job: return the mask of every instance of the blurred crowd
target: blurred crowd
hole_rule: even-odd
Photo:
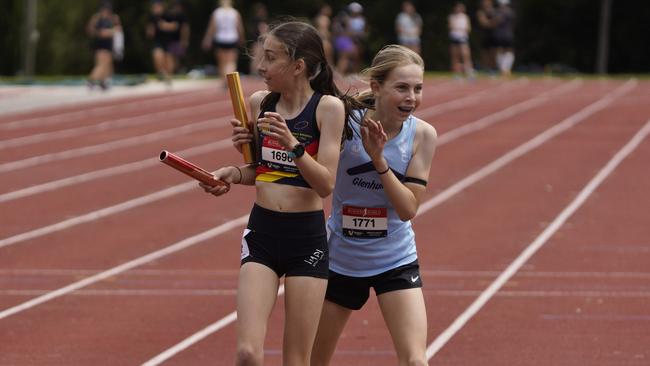
[[[514,33],[515,15],[509,0],[475,0],[477,9],[472,21],[463,2],[456,2],[451,9],[447,20],[449,47],[450,70],[456,78],[474,79],[476,66],[481,70],[491,75],[510,76],[514,60]],[[216,7],[210,14],[201,44],[202,49],[213,54],[216,73],[222,79],[228,73],[237,70],[240,54],[250,57],[250,72],[255,73],[255,61],[261,54],[261,39],[271,26],[268,10],[263,3],[252,4],[250,15],[245,20],[231,0],[219,0]],[[356,74],[363,66],[369,34],[369,28],[362,3],[352,2],[335,12],[329,4],[323,4],[311,21],[323,40],[323,44],[328,60],[340,75]],[[151,48],[152,63],[158,79],[170,86],[190,44],[190,27],[181,0],[151,0],[148,20],[145,32]],[[119,15],[114,12],[109,1],[102,1],[97,12],[88,22],[87,31],[92,40],[95,65],[87,79],[89,87],[107,89],[113,70],[113,62],[124,57],[124,38]],[[424,22],[413,1],[406,0],[401,2],[401,10],[395,18],[395,42],[421,54]],[[470,44],[473,22],[479,28],[478,59],[473,62]]]

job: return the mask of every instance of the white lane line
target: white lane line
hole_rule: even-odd
[[[169,246],[94,275],[48,293],[0,312],[0,319],[2,319],[34,307],[82,288],[106,279],[136,267],[161,258],[176,252],[182,250],[246,224],[248,220],[248,215],[244,215],[211,229],[173,244]],[[191,183],[192,187],[196,187],[196,183]]]
[[[157,158],[148,158],[142,160],[122,165],[115,166],[61,179],[48,182],[32,186],[11,192],[0,194],[0,203],[9,201],[57,189],[98,179],[140,170],[160,164]],[[206,153],[212,151],[227,148],[232,146],[232,139],[225,139],[210,143],[175,152],[181,156],[188,157]]]
[[[114,296],[133,297],[166,296],[173,297],[186,296],[201,297],[236,296],[237,292],[236,288],[230,289],[97,289],[77,290],[67,295],[70,296],[95,297],[110,297]],[[529,298],[538,297],[563,297],[600,298],[606,297],[617,298],[645,298],[650,297],[650,291],[636,290],[500,290],[493,296],[506,298],[525,297]],[[456,297],[476,297],[482,294],[482,290],[437,290],[423,289],[424,294],[433,296]],[[29,290],[17,289],[0,290],[0,296],[40,296],[48,293],[52,290],[36,289]]]
[[[583,80],[573,80],[572,82],[566,83],[548,91],[544,92],[537,96],[511,106],[487,116],[483,117],[478,120],[465,124],[439,136],[437,143],[440,146],[466,135],[482,129],[516,115],[543,104],[553,97],[563,94],[576,88],[583,84]]]
[[[105,289],[83,290],[74,291],[70,296],[146,296],[205,296],[235,296],[238,290],[234,289]],[[41,290],[37,289],[33,290],[8,289],[4,290],[0,290],[0,295],[5,296],[39,296],[50,292],[52,290]]]
[[[167,120],[177,118],[187,120],[189,115],[188,112],[198,114],[221,108],[226,105],[225,101],[218,102],[206,101],[206,102],[188,107],[176,108],[164,111],[152,113],[148,112],[94,124],[61,130],[35,134],[4,140],[0,140],[0,150],[33,144],[45,141],[50,142],[56,140],[97,132],[101,132],[117,128],[138,126],[158,122],[162,119]]]
[[[28,309],[55,298],[84,287],[88,285],[104,279],[155,259],[159,258],[159,256],[151,257],[155,254],[170,248],[169,247],[159,251],[155,252],[99,274],[77,282],[55,291],[6,310],[0,313],[0,319],[4,318],[24,310]],[[604,105],[590,113],[593,113],[601,109],[613,101],[614,97],[624,93],[635,87],[637,83],[634,79],[626,83],[622,86],[602,99],[577,113],[576,115],[584,115],[583,119],[589,116],[582,111],[590,108],[595,105]],[[462,190],[455,189],[453,194],[446,193],[449,189],[439,194],[426,202],[420,208],[417,214],[421,214],[431,209]],[[236,314],[231,313],[230,315],[214,323],[201,331],[200,339],[201,339],[233,322],[236,318]],[[192,341],[198,333],[164,352],[160,355],[166,354],[170,350],[175,349],[182,344],[182,349],[186,348],[197,341]],[[551,135],[546,132],[556,130],[554,126],[531,141],[540,140],[539,136],[545,135],[546,141],[560,132]],[[567,129],[578,123],[577,120],[563,129]],[[242,219],[247,220],[247,216],[239,217],[238,221]],[[191,237],[179,243],[179,244],[189,240],[196,237]],[[437,199],[440,196],[446,196],[444,200]],[[173,352],[169,357],[173,356],[177,352]],[[219,227],[232,223],[231,221]],[[605,100],[609,101],[606,103],[602,102]],[[134,265],[129,265],[133,263],[138,263]],[[121,270],[116,272],[116,268]]]
[[[426,120],[428,118],[441,114],[450,110],[458,109],[471,104],[482,100],[486,96],[501,95],[498,93],[504,93],[514,88],[525,85],[530,81],[526,77],[512,82],[508,82],[501,84],[494,88],[491,87],[485,90],[460,98],[452,100],[416,111],[416,114]]]
[[[455,195],[466,188],[498,170],[512,161],[524,155],[530,151],[538,147],[550,139],[574,126],[599,111],[605,108],[617,98],[635,88],[638,83],[634,78],[600,99],[567,118],[530,140],[507,153],[491,163],[453,185],[420,206],[418,214],[429,210],[445,201],[450,197]]]
[[[581,80],[573,80],[572,82],[564,84],[558,87],[533,98],[501,111],[495,113],[449,131],[439,136],[438,141],[438,146],[441,146],[462,136],[479,130],[529,108],[521,108],[522,104],[530,108],[546,101],[552,96],[566,92],[582,84]],[[134,170],[137,167],[141,168],[146,165],[131,165],[134,164],[140,164],[146,161],[140,161],[123,166],[117,166],[45,183],[14,191],[3,194],[0,194],[0,203],[59,188],[99,178]],[[190,156],[189,149],[179,153]],[[154,161],[145,160],[153,165]],[[451,134],[451,138],[446,136]]]
[[[0,164],[0,173],[18,170],[37,165],[68,159],[107,152],[118,149],[160,140],[199,131],[218,127],[218,124],[222,124],[230,120],[230,117],[220,117],[222,118],[204,120],[175,128],[165,130],[108,142],[95,145],[87,146],[28,158],[21,160]]]
[[[646,272],[584,272],[580,271],[572,272],[561,272],[537,271],[523,270],[518,273],[518,277],[524,278],[565,279],[569,278],[592,279],[650,279],[650,273]],[[172,269],[141,269],[129,271],[129,275],[135,277],[169,277],[190,276],[194,277],[199,276],[205,277],[224,276],[238,276],[239,269],[219,270],[212,269],[208,270]],[[84,276],[96,273],[96,270],[90,269],[35,269],[0,269],[0,276],[10,277],[15,276],[23,277],[28,276],[41,276],[45,277],[60,276]],[[471,278],[475,279],[488,278],[494,278],[502,272],[493,270],[420,270],[420,274],[425,277],[448,278]]]
[[[206,270],[174,269],[141,269],[129,271],[129,275],[134,277],[145,276],[161,277],[168,276],[176,277],[183,276],[205,276],[209,277],[220,276],[236,276],[240,273],[238,269],[219,270],[215,269]],[[49,276],[83,276],[93,274],[98,270],[90,269],[0,269],[0,276]]]
[[[158,365],[203,339],[215,332],[216,332],[232,323],[237,319],[237,314],[235,310],[226,316],[211,324],[199,331],[149,360],[143,363],[142,366],[153,366]],[[284,285],[280,285],[278,292],[278,296],[281,296],[284,292]]]
[[[462,314],[455,319],[453,323],[434,340],[427,349],[427,359],[430,359],[473,317],[526,262],[540,249],[585,202],[589,197],[600,185],[619,165],[629,154],[633,152],[636,148],[650,132],[650,119],[634,136],[598,173],[581,191],[578,195],[533,242],[529,244],[526,248],[481,294]]]
[[[93,221],[118,213],[122,212],[169,197],[184,192],[194,189],[198,189],[196,181],[191,181],[179,185],[173,186],[163,190],[159,191],[114,205],[53,224],[6,238],[0,240],[0,248],[6,247],[21,242],[39,237],[59,231],[67,229],[74,226]]]
[[[496,297],[507,297],[511,298],[516,297],[569,297],[596,298],[607,297],[618,298],[622,297],[629,298],[643,298],[650,297],[650,291],[628,291],[622,290],[604,291],[600,290],[596,291],[582,290],[547,290],[543,291],[539,290],[502,290],[493,295]],[[436,296],[459,297],[477,297],[483,293],[479,290],[423,290],[429,295]]]
[[[0,123],[0,130],[13,130],[23,128],[39,126],[40,127],[59,123],[68,122],[73,119],[92,118],[105,116],[112,111],[126,111],[139,110],[144,107],[164,105],[169,101],[175,101],[188,99],[193,100],[200,97],[204,94],[209,95],[215,92],[212,90],[199,90],[173,95],[162,95],[153,99],[143,100],[137,100],[132,102],[115,105],[114,104],[67,112],[60,113],[41,117],[34,117],[26,119],[15,120],[7,123]]]
[[[471,185],[484,178],[518,157],[535,148],[543,142],[547,141],[561,132],[573,126],[590,115],[610,104],[616,98],[634,88],[637,84],[636,80],[630,80],[623,85],[594,103],[537,136],[528,142],[513,150],[482,169],[462,180],[458,183],[442,192],[430,199],[420,206],[416,218],[459,193]],[[152,360],[159,360],[155,362],[142,364],[149,366],[157,365],[171,357],[182,350],[187,348],[197,341],[206,337],[209,335],[208,329],[213,329],[212,326],[216,324],[222,324],[218,327],[214,327],[212,332],[216,332],[236,320],[236,311],[229,315],[228,321],[224,318],[200,331],[201,337],[195,341],[191,341],[198,333],[184,340],[177,345],[161,353],[168,356],[158,359],[160,355],[147,362],[152,362]],[[174,353],[169,351],[182,344],[184,346]],[[519,155],[515,154],[510,154],[514,151],[519,151]],[[529,144],[533,141],[538,141],[538,144]],[[580,118],[571,118],[574,116],[580,116]],[[527,146],[527,150],[520,147]],[[583,111],[590,110],[588,114]],[[498,165],[494,163],[501,161]],[[564,126],[558,129],[557,126]],[[488,167],[493,167],[490,169],[485,169]]]

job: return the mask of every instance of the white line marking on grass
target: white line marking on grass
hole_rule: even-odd
[[[217,128],[220,123],[222,124],[230,120],[230,117],[223,117],[215,119],[209,119],[178,127],[146,134],[89,146],[82,147],[59,152],[42,155],[11,162],[0,164],[0,173],[8,172],[33,166],[78,157],[107,152],[118,149],[174,137],[194,132],[213,128]]]
[[[650,119],[635,135],[598,173],[583,189],[578,195],[532,243],[529,244],[526,248],[481,294],[453,323],[434,340],[427,349],[427,359],[430,359],[490,300],[499,290],[561,227],[569,217],[573,215],[599,186],[618,166],[643,140],[650,132]]]
[[[440,204],[514,160],[547,141],[561,132],[572,127],[592,114],[600,110],[611,103],[614,99],[634,88],[637,84],[636,80],[630,80],[623,85],[594,103],[535,137],[522,145],[521,145],[485,167],[474,173],[430,199],[420,206],[416,218],[426,212]],[[215,332],[221,329],[226,325],[232,323],[236,318],[236,313],[234,312],[229,315],[228,321],[224,318],[213,324],[226,324],[219,327],[215,327],[209,326],[201,331],[201,337],[193,341],[194,335],[184,340],[180,343],[169,350],[163,352],[167,357],[159,359],[161,363],[182,350],[187,348],[197,341],[206,337],[212,332]],[[168,353],[171,349],[175,349],[180,344],[184,345],[176,352]],[[152,366],[160,363],[146,363],[142,366]],[[158,360],[158,356],[151,360]]]
[[[61,179],[32,186],[22,189],[2,194],[0,194],[0,203],[9,201],[65,187],[115,175],[136,171],[160,164],[158,160],[153,157],[142,160],[122,165],[115,166]],[[189,157],[220,149],[231,147],[232,143],[231,139],[224,139],[219,141],[194,147],[182,151],[174,152],[184,157]]]
[[[235,310],[226,316],[211,324],[175,345],[142,364],[141,366],[156,366],[167,360],[213,333],[216,332],[232,323],[237,319],[237,314]],[[281,296],[284,292],[284,285],[280,285],[278,292],[278,296]]]
[[[248,215],[244,215],[211,229],[173,244],[169,246],[110,269],[71,284],[13,307],[0,312],[0,319],[2,319],[34,307],[82,288],[106,279],[136,267],[161,258],[168,255],[187,248],[238,227],[246,224],[248,220]],[[191,186],[195,186],[194,182]]]

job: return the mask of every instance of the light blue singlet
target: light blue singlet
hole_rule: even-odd
[[[351,123],[354,131],[352,140],[346,140],[340,158],[332,204],[332,211],[327,223],[329,234],[329,257],[331,270],[344,275],[356,277],[364,277],[373,276],[412,262],[417,259],[414,233],[410,221],[405,222],[400,219],[384,193],[380,178],[362,144],[358,123]],[[413,116],[409,116],[404,122],[400,133],[384,145],[384,156],[391,169],[399,179],[403,180],[411,158],[417,122]]]

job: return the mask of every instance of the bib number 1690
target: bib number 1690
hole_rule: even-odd
[[[288,152],[280,150],[273,150],[271,152],[273,160],[278,161],[285,162],[289,162],[289,163],[293,162],[293,160],[288,154]]]

